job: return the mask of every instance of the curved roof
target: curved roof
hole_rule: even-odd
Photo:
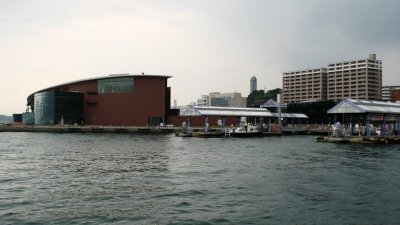
[[[399,115],[400,113],[400,104],[396,103],[387,102],[379,101],[365,100],[361,100],[349,99],[345,98],[335,106],[327,112],[328,114],[347,113],[360,113],[358,114],[367,113],[377,113],[394,114]]]
[[[68,85],[73,84],[91,81],[98,80],[109,79],[127,77],[136,77],[159,78],[163,78],[167,79],[172,77],[171,76],[163,75],[150,75],[138,74],[134,75],[130,74],[126,73],[128,74],[111,74],[107,76],[96,77],[84,79],[68,82],[53,86],[47,87],[49,88],[42,89],[33,93],[28,96],[28,99],[35,94],[39,92],[40,92],[53,89],[59,87]]]

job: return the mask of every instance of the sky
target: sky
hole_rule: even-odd
[[[378,59],[383,60],[383,85],[400,85],[400,12],[400,1],[394,0],[367,1],[361,0],[284,0],[278,1],[264,0],[68,0],[0,0],[0,114],[8,115],[25,112],[27,96],[35,91],[63,83],[77,80],[122,73],[173,76],[167,81],[172,90],[172,102],[176,99],[178,105],[187,105],[208,92],[241,92],[246,98],[249,93],[251,76],[256,76],[259,89],[269,90],[282,87],[282,73],[295,70],[325,67],[330,63],[367,58],[369,53],[376,53]]]

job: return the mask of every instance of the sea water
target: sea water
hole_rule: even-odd
[[[0,133],[0,224],[193,224],[400,224],[400,149],[398,145],[370,145],[317,143],[312,136],[291,136],[237,139],[233,138],[219,138],[211,139],[175,137],[171,134],[63,134],[41,133]]]

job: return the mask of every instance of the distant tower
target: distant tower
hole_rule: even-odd
[[[252,93],[252,92],[257,90],[257,79],[254,75],[252,78],[251,76],[250,83],[250,93]]]

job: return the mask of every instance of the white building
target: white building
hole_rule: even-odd
[[[322,101],[327,99],[327,94],[326,90],[327,86],[327,68],[316,68],[310,69],[287,72],[283,73],[283,81],[282,98],[284,103],[303,102],[318,101]]]
[[[200,106],[208,106],[209,104],[209,96],[207,95],[202,95],[201,97],[197,99],[197,104],[195,105]]]
[[[376,59],[376,54],[370,54],[368,58],[356,60],[350,60],[329,64],[327,68],[309,69],[283,73],[283,85],[282,90],[284,103],[301,102],[311,101],[332,100],[337,101],[345,98],[373,100],[380,100],[382,97],[382,61]]]
[[[345,98],[372,100],[381,100],[382,78],[382,61],[376,59],[376,54],[370,54],[368,58],[356,60],[352,60],[335,63],[328,65],[328,100],[341,100]]]
[[[213,93],[209,93],[209,95],[203,95],[198,99],[197,100],[197,106],[211,106],[230,107],[246,107],[247,103],[247,98],[241,96],[241,93],[229,93],[211,92]]]

